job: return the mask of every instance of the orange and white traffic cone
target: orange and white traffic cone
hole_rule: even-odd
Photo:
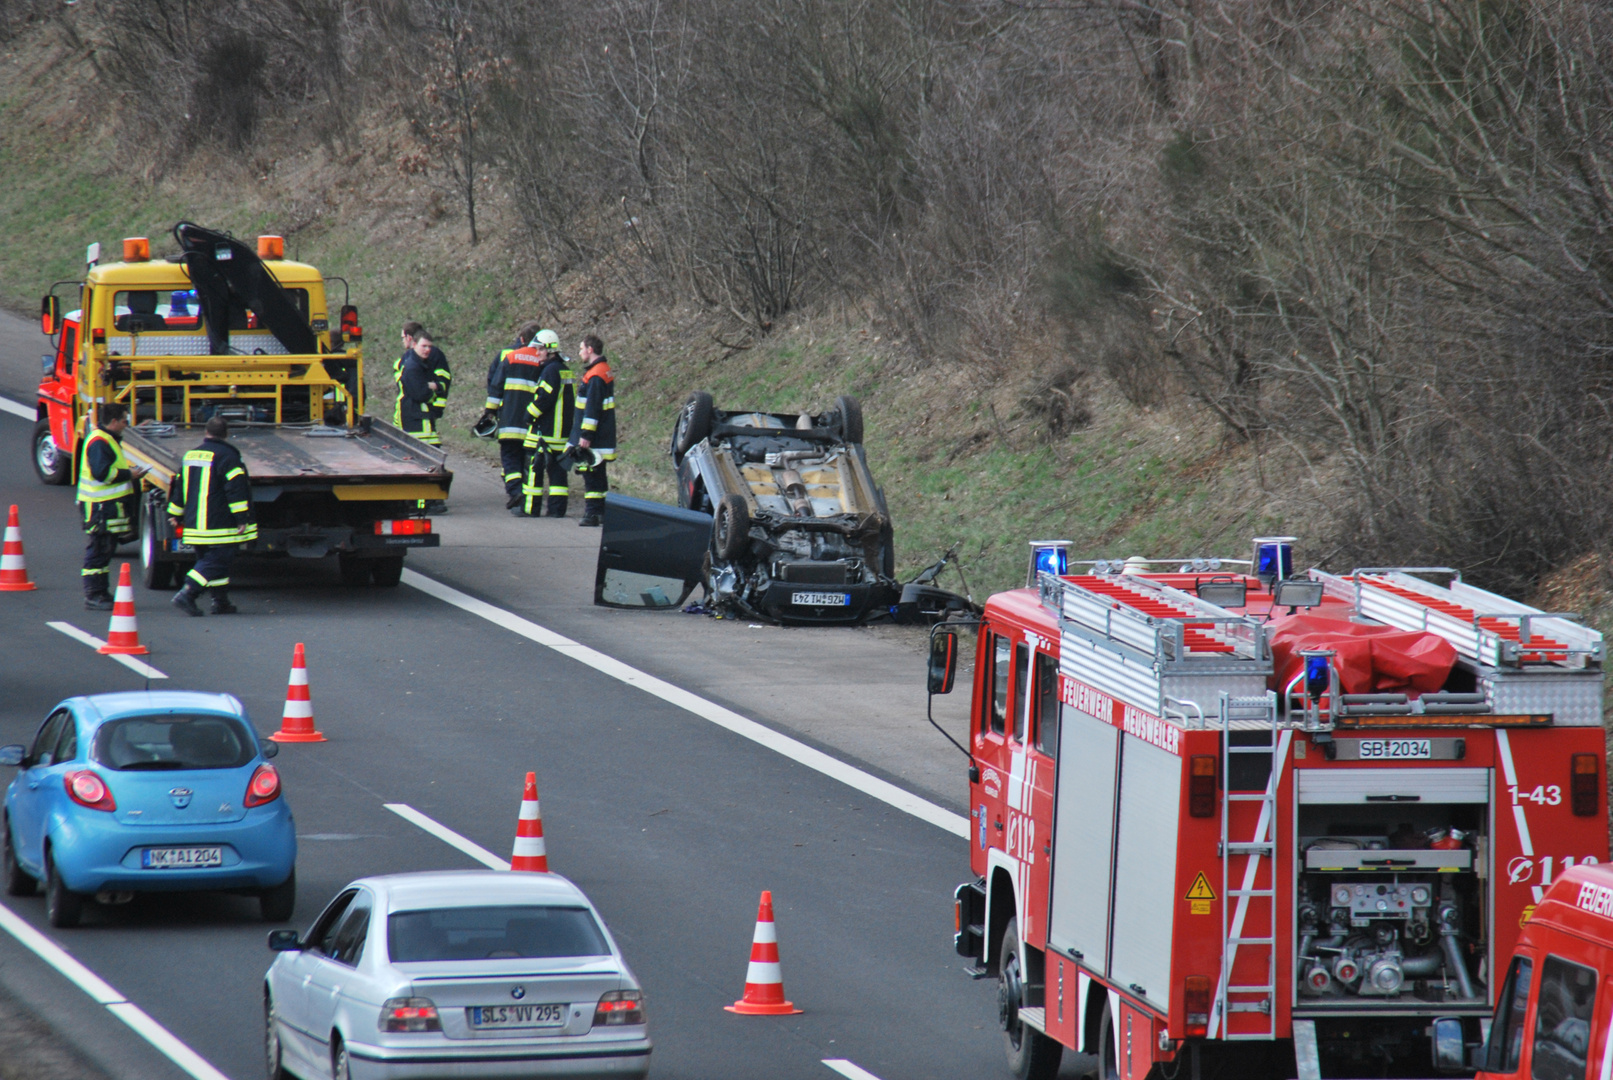
[[[726,1011],[747,1015],[788,1015],[803,1012],[785,999],[775,925],[770,891],[762,891],[743,998],[732,1005],[724,1007]]]
[[[268,738],[278,742],[302,742],[306,743],[327,741],[326,737],[314,728],[304,646],[302,642],[295,645],[281,727]]]
[[[0,591],[33,591],[38,587],[28,578],[20,530],[18,509],[17,505],[11,504],[8,521],[4,534],[3,547],[0,551]]]
[[[510,867],[511,871],[549,872],[538,796],[534,772],[527,772]]]
[[[145,655],[150,651],[140,643],[138,632],[133,590],[129,564],[124,562],[121,566],[106,643],[98,649],[99,653],[109,655]]]

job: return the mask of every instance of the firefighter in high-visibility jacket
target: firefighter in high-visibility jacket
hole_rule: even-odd
[[[427,444],[440,445],[440,437],[432,413],[432,402],[441,389],[431,373],[431,356],[435,349],[430,335],[422,329],[415,337],[415,343],[411,352],[405,356],[402,364],[397,412],[402,430]]]
[[[485,410],[497,417],[496,436],[499,442],[502,475],[507,497],[506,506],[514,516],[525,516],[522,488],[526,470],[526,441],[530,419],[527,410],[537,389],[538,374],[542,365],[541,352],[530,344],[541,327],[536,323],[528,323],[519,328],[516,347],[503,350],[489,370]]]
[[[608,489],[606,463],[616,458],[616,430],[613,376],[605,355],[602,340],[594,335],[586,335],[578,350],[584,369],[578,392],[579,401],[568,456],[577,463],[576,468],[583,475],[585,491],[585,512],[579,525],[587,527],[601,526],[604,502]]]
[[[113,607],[113,599],[108,588],[109,565],[118,544],[133,532],[138,491],[135,481],[148,470],[143,466],[131,466],[123,454],[120,436],[128,425],[125,405],[114,403],[99,406],[99,425],[91,430],[81,449],[77,495],[87,539],[82,571],[86,609],[107,610]]]
[[[257,526],[253,516],[250,480],[239,451],[228,442],[228,423],[216,415],[207,421],[203,443],[185,454],[178,472],[170,485],[167,512],[174,520],[183,542],[195,548],[199,556],[171,603],[192,617],[204,614],[195,602],[207,590],[212,590],[212,614],[229,614],[238,611],[228,598],[230,567],[241,546],[257,539]]]
[[[523,492],[525,514],[539,517],[547,495],[547,517],[565,518],[568,507],[567,471],[563,459],[574,420],[575,396],[571,361],[560,353],[559,337],[554,331],[545,329],[538,332],[533,342],[542,349],[543,360],[533,400],[528,407],[530,422],[526,443],[528,462]]]

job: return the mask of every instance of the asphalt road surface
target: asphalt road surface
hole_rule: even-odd
[[[264,734],[277,728],[293,644],[306,643],[316,723],[330,742],[285,747],[278,759],[299,836],[297,926],[306,926],[341,884],[363,874],[477,866],[476,860],[385,807],[404,803],[494,854],[509,855],[524,772],[537,771],[551,866],[576,881],[596,902],[646,988],[655,1077],[834,1077],[825,1060],[847,1060],[879,1079],[1003,1075],[992,983],[968,981],[950,947],[952,888],[968,871],[955,815],[962,802],[961,771],[909,705],[860,693],[863,712],[901,714],[902,741],[806,724],[838,691],[832,668],[801,673],[780,648],[767,648],[794,705],[769,716],[759,676],[704,711],[682,707],[612,664],[638,665],[634,634],[658,660],[644,670],[704,694],[699,672],[685,683],[661,639],[708,633],[694,624],[620,622],[592,637],[559,628],[594,647],[546,645],[408,583],[396,589],[343,588],[332,562],[285,561],[238,568],[238,617],[189,619],[167,606],[166,595],[137,589],[141,634],[164,686],[234,692]],[[254,900],[199,895],[141,899],[121,908],[93,907],[73,932],[46,928],[42,900],[6,898],[6,907],[111,986],[101,1005],[22,946],[14,934],[0,934],[0,990],[109,1076],[132,1078],[190,1076],[114,1016],[127,999],[226,1077],[261,1075],[262,975],[271,958]],[[28,421],[0,413],[0,505],[20,505],[29,569],[40,590],[0,596],[0,743],[27,742],[52,705],[68,695],[141,687],[141,676],[46,624],[60,620],[101,636],[106,614],[83,611],[77,571],[82,547],[69,489],[40,486],[27,459]],[[758,893],[774,891],[786,993],[805,1013],[787,1018],[742,1018],[722,1010],[741,994]],[[535,555],[515,543],[449,560],[448,549],[411,562],[475,597],[503,607],[502,580],[534,581],[523,569]],[[912,644],[824,630],[808,649],[886,650],[920,681]],[[724,703],[767,726],[807,736],[785,752],[712,721]],[[864,768],[849,784],[809,765],[817,748]],[[555,615],[580,620],[590,579],[565,571],[576,594],[556,599]],[[877,796],[882,780],[923,796],[930,811],[908,812]],[[555,522],[572,549],[595,536]],[[458,482],[452,522],[474,513]],[[720,627],[734,651],[754,650],[733,627]],[[19,399],[13,362],[0,387]],[[532,604],[519,614],[550,625]]]

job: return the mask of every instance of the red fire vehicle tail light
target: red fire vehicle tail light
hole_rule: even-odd
[[[74,802],[91,809],[109,812],[117,810],[115,800],[101,777],[93,770],[78,770],[66,773],[63,777],[64,785],[68,794]]]
[[[395,536],[414,535],[425,535],[431,533],[431,521],[427,519],[378,520],[374,525],[374,534],[379,535],[391,535]]]
[[[1576,816],[1595,816],[1599,807],[1599,767],[1596,754],[1584,753],[1572,755],[1570,792],[1572,813]]]
[[[1184,982],[1184,1038],[1201,1038],[1207,1036],[1211,1003],[1211,980],[1205,976],[1188,976]]]
[[[1189,792],[1189,814],[1195,818],[1206,818],[1215,816],[1217,763],[1215,755],[1192,755],[1190,761]]]

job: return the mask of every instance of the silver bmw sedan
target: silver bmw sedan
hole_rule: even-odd
[[[303,937],[291,929],[270,933],[269,947],[279,953],[265,977],[266,1051],[270,1080],[293,1075],[309,1080],[423,1080],[427,1078],[644,1077],[651,1053],[641,989],[596,910],[580,889],[558,874],[447,870],[360,878],[341,890]]]

